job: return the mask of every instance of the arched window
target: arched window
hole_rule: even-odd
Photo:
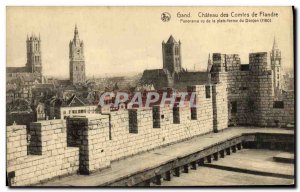
[[[75,71],[77,71],[77,66],[75,66]]]
[[[83,66],[81,66],[81,71],[83,71]]]

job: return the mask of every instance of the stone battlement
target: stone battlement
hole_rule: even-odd
[[[26,131],[26,126],[14,125],[7,127],[7,174],[10,185],[15,186],[31,185],[57,177],[70,174],[89,174],[110,167],[111,162],[143,152],[191,138],[200,135],[219,130],[226,129],[228,122],[227,111],[227,100],[226,87],[222,84],[216,85],[199,85],[191,86],[187,89],[196,92],[196,97],[197,103],[195,107],[186,106],[184,107],[156,106],[149,108],[142,108],[114,111],[107,114],[82,114],[79,116],[70,117],[65,120],[50,120],[31,123]]]
[[[252,73],[256,72],[265,71],[271,70],[270,64],[268,61],[268,53],[266,52],[258,52],[256,53],[249,53],[249,63],[247,64],[242,64],[241,61],[240,56],[237,54],[229,54],[213,53],[212,61],[213,63],[211,72],[213,73],[220,72],[235,72],[248,71],[248,73],[252,72]]]
[[[224,83],[227,87],[228,109],[228,117],[231,125],[248,125],[273,127],[275,126],[279,127],[286,126],[290,123],[294,122],[294,109],[293,102],[294,104],[293,93],[281,90],[281,95],[276,94],[274,87],[274,78],[279,78],[279,75],[274,75],[277,71],[272,70],[269,61],[267,52],[249,53],[249,64],[241,64],[239,56],[236,54],[229,54],[213,53],[213,62],[211,72],[211,79],[212,83]]]

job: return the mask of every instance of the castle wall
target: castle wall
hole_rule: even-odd
[[[179,107],[177,111],[167,106],[163,107],[161,106],[153,112],[151,108],[142,108],[116,111],[109,114],[82,114],[76,117],[67,118],[67,120],[50,120],[31,123],[26,134],[26,126],[19,126],[15,125],[7,127],[7,174],[11,185],[18,186],[28,185],[38,183],[59,176],[76,173],[83,174],[89,174],[95,171],[109,167],[111,162],[126,157],[159,147],[191,138],[195,136],[211,132],[213,131],[213,117],[218,120],[217,128],[221,130],[226,127],[227,121],[226,114],[225,96],[222,92],[226,89],[224,86],[198,85],[188,87],[188,91],[195,91],[197,95],[195,109],[191,110],[191,106]],[[213,114],[213,101],[219,105],[217,113]],[[156,121],[160,123],[154,126],[153,113],[160,113],[155,115]],[[217,97],[213,97],[214,92],[219,93]],[[137,111],[131,114],[130,110]],[[222,113],[219,118],[218,113]],[[26,138],[28,133],[28,143]],[[132,114],[136,114],[133,118]]]
[[[274,102],[273,100],[271,105],[272,105],[270,109],[265,117],[266,126],[286,127],[288,124],[293,123],[295,122],[295,118],[294,105],[295,105],[294,100],[294,91],[290,91],[288,92],[284,92],[282,96],[282,100],[280,102],[282,101],[283,103],[283,108],[277,108],[273,106]]]
[[[273,87],[273,73],[268,62],[268,56],[266,52],[259,53],[249,53],[249,66],[247,70],[241,70],[242,68],[238,55],[234,54],[230,55],[216,54],[213,55],[213,69],[211,73],[212,83],[224,83],[227,85],[228,95],[228,113],[229,125],[241,125],[264,126],[284,126],[294,121],[294,99],[292,93],[286,93],[282,98],[284,104],[284,108],[274,108],[273,105],[276,100]]]
[[[247,125],[252,123],[251,113],[253,113],[249,108],[249,97],[248,99],[249,92],[252,86],[252,82],[250,80],[251,76],[249,71],[241,71],[241,65],[239,56],[236,54],[227,55],[216,53],[218,54],[213,54],[213,70],[211,75],[212,79],[212,83],[220,84],[221,83],[225,84],[226,86],[228,100],[227,104],[229,125],[233,125],[237,124],[242,125]]]
[[[189,106],[180,108],[179,111],[180,124],[173,124],[173,109],[168,107],[160,107],[160,128],[153,128],[153,119],[152,108],[145,108],[137,109],[137,125],[138,133],[129,133],[128,110],[112,112],[111,115],[111,122],[112,140],[110,140],[110,152],[111,150],[110,159],[112,161],[141,152],[145,151],[176,142],[193,137],[194,136],[214,131],[213,130],[212,111],[212,97],[206,99],[205,86],[206,85],[198,86],[192,86],[189,91],[195,91],[197,94],[197,120],[191,120],[191,110]]]
[[[227,89],[227,85],[222,83],[223,84],[216,84],[212,86],[212,95],[213,115],[213,128],[215,132],[222,130],[228,127],[228,104]]]
[[[265,53],[254,53],[251,57],[248,71],[240,71],[238,65],[238,56],[233,56],[231,61],[234,65],[227,65],[228,69],[212,73],[212,81],[217,84],[188,86],[187,92],[196,92],[196,106],[187,105],[183,107],[155,106],[155,110],[151,108],[142,108],[114,111],[107,114],[79,114],[66,120],[50,120],[31,123],[27,133],[26,126],[19,126],[15,125],[7,127],[7,174],[11,185],[30,185],[63,175],[78,173],[87,174],[109,167],[111,162],[120,159],[153,149],[191,138],[198,135],[219,131],[226,128],[229,120],[235,118],[238,124],[265,126],[283,126],[294,121],[294,92],[283,92],[283,102],[275,107],[274,102],[279,102],[274,100],[272,82],[272,71],[268,69]],[[236,102],[235,110],[232,102]]]
[[[30,127],[28,138],[29,142],[27,142],[26,135],[26,128],[23,126],[13,125],[7,127],[7,169],[8,179],[11,185],[21,186],[28,185],[42,181],[59,176],[75,173],[78,168],[79,160],[78,149],[73,147],[67,147],[66,136],[66,125],[65,121],[59,120],[52,120],[50,121],[44,121],[32,123]]]
[[[79,147],[79,174],[89,174],[95,170],[102,169],[109,166],[110,160],[108,157],[109,150],[107,146],[109,139],[109,119],[107,116],[99,115],[88,115],[83,116],[75,117],[67,119],[67,143],[68,147]]]

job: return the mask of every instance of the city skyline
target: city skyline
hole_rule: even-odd
[[[42,50],[43,72],[46,76],[57,76],[69,78],[69,55],[68,43],[72,38],[75,24],[77,24],[80,38],[85,42],[85,55],[87,76],[103,76],[109,74],[123,74],[125,70],[128,73],[141,73],[146,69],[162,68],[162,63],[161,42],[166,40],[172,34],[177,41],[181,39],[182,45],[182,67],[191,70],[206,70],[207,66],[208,54],[216,52],[239,54],[243,64],[248,63],[248,55],[252,52],[270,52],[273,44],[274,35],[277,38],[278,46],[282,51],[283,60],[282,65],[284,69],[293,67],[292,47],[289,46],[292,37],[288,38],[288,33],[283,30],[273,31],[267,32],[269,26],[265,25],[256,25],[256,29],[251,29],[251,24],[243,25],[235,30],[234,26],[223,27],[219,30],[213,30],[217,27],[207,24],[203,26],[192,25],[188,25],[182,30],[177,30],[176,26],[184,24],[170,23],[167,24],[160,21],[160,18],[153,19],[152,15],[160,16],[161,8],[154,9],[150,14],[147,10],[144,15],[148,21],[148,27],[140,26],[143,19],[139,18],[134,20],[138,13],[125,16],[130,17],[132,25],[124,24],[117,21],[120,15],[114,16],[108,22],[109,16],[121,11],[118,7],[108,8],[53,8],[29,8],[9,7],[7,10],[8,13],[7,32],[7,66],[12,67],[24,66],[26,62],[26,48],[25,43],[28,31],[34,31],[35,34],[40,34],[42,42]],[[245,38],[250,33],[246,30],[251,30],[250,35],[256,34],[254,38]],[[289,26],[289,24],[283,24],[281,19],[274,23]],[[47,18],[41,14],[46,12],[51,19]],[[16,33],[12,28],[14,27],[21,28]],[[128,12],[131,8],[122,9],[122,12]],[[218,46],[220,39],[225,46]],[[193,30],[193,33],[187,34],[187,30]],[[222,38],[222,33],[226,33],[226,38]],[[149,30],[159,31],[157,33],[149,32]],[[210,38],[213,31],[215,38]],[[43,20],[43,24],[40,24],[39,20]],[[168,8],[171,13],[173,8]],[[48,26],[51,26],[51,30],[48,30]],[[111,23],[116,23],[116,25],[111,25]],[[26,15],[21,17],[22,13]],[[266,31],[264,34],[260,31]],[[86,12],[90,12],[89,16]],[[26,20],[32,22],[24,22]],[[95,71],[96,68],[100,70]]]

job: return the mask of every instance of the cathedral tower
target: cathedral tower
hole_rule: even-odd
[[[69,53],[70,67],[69,65],[70,71],[70,80],[72,83],[73,84],[77,84],[84,83],[85,81],[85,69],[84,50],[84,46],[83,41],[80,41],[77,27],[75,24],[74,38],[70,41],[69,46]]]
[[[27,72],[34,73],[42,74],[42,69],[41,50],[41,43],[40,36],[38,37],[33,34],[32,35],[30,38],[27,35],[26,47],[27,45],[27,59],[26,66]]]
[[[181,58],[181,42],[176,42],[172,35],[171,35],[166,43],[163,40],[162,44],[163,60],[163,69],[167,69],[172,75],[173,71],[177,73],[182,71]]]
[[[270,58],[271,68],[273,72],[273,84],[275,91],[275,92],[281,89],[281,52],[278,47],[275,37],[274,36],[274,40],[272,49],[270,54]]]

